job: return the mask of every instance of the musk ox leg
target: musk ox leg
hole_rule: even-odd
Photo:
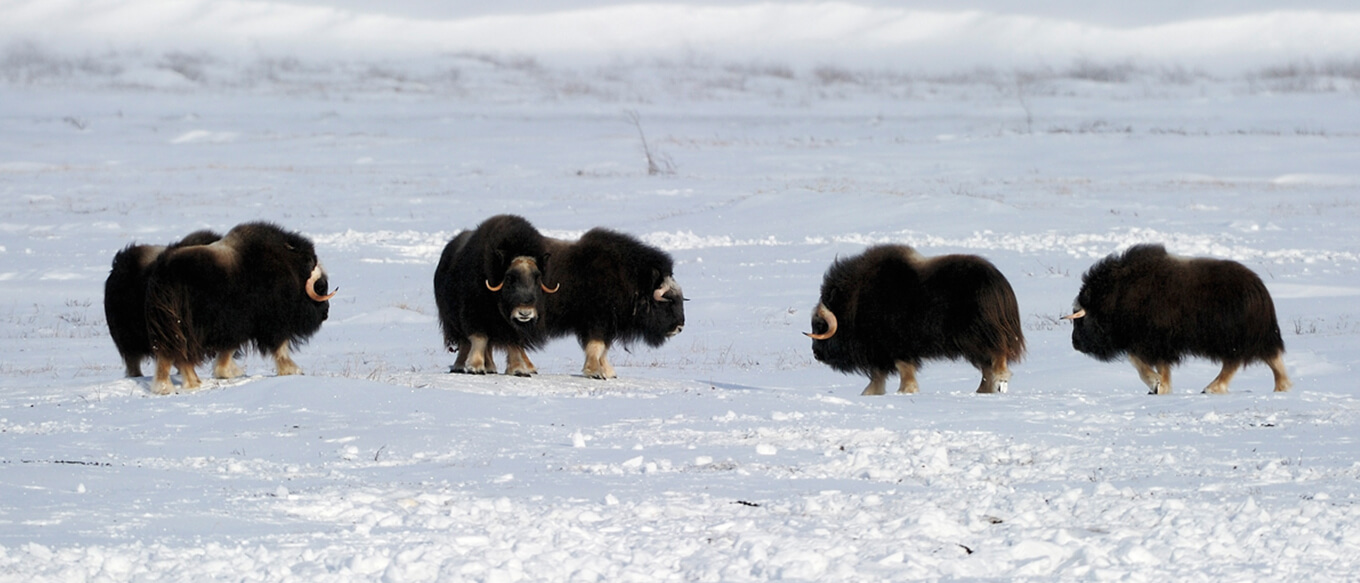
[[[1227,394],[1229,385],[1232,379],[1241,367],[1241,363],[1230,361],[1223,363],[1221,371],[1217,376],[1202,392],[1206,394]]]
[[[172,360],[160,356],[156,356],[155,361],[155,368],[153,380],[150,386],[151,393],[162,395],[167,395],[173,393],[173,386],[170,376],[171,369],[173,365]]]
[[[496,369],[489,346],[487,335],[474,334],[469,337],[469,345],[463,371],[470,374],[494,374]]]
[[[215,378],[222,379],[230,379],[239,377],[244,375],[244,371],[234,360],[234,351],[224,351],[219,353],[215,360],[213,371]]]
[[[615,372],[607,357],[608,346],[603,340],[591,339],[585,344],[585,363],[582,371],[584,376],[600,380],[616,378]]]
[[[1130,359],[1137,370],[1141,379],[1150,389],[1149,394],[1171,394],[1170,363],[1159,363],[1154,366],[1147,363],[1136,356],[1130,355]]]
[[[466,373],[466,365],[471,348],[470,343],[465,339],[459,341],[456,348],[457,356],[454,363],[450,368],[449,373]]]
[[[876,395],[885,395],[886,380],[889,373],[885,370],[875,370],[870,372],[870,382],[862,392],[861,395],[867,396]]]
[[[134,355],[122,355],[125,362],[126,377],[139,377],[143,376],[141,366],[142,357]]]
[[[180,372],[185,390],[192,390],[197,389],[201,386],[201,382],[196,372],[195,365],[191,362],[177,363],[176,367]]]
[[[538,373],[536,368],[529,358],[524,348],[516,345],[507,346],[507,363],[506,374],[511,375],[525,377],[531,376]]]
[[[1006,356],[1002,355],[994,358],[992,363],[989,367],[981,368],[982,378],[980,385],[977,391],[979,393],[1006,393],[1008,389],[1008,382],[1011,377],[1006,360]]]
[[[898,394],[914,394],[919,392],[919,386],[916,377],[917,365],[903,361],[894,361],[899,374],[900,380]]]
[[[1266,363],[1272,371],[1274,378],[1274,392],[1286,392],[1292,387],[1292,383],[1287,374],[1285,368],[1282,354],[1276,354],[1275,356],[1267,360]]]
[[[290,352],[290,343],[286,341],[276,348],[273,354],[276,366],[276,373],[279,376],[294,375],[302,374],[300,367],[291,359]]]

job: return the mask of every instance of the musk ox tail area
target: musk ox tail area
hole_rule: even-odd
[[[445,346],[448,351],[456,351],[461,342],[465,341],[466,336],[462,331],[456,316],[459,310],[458,295],[448,292],[454,284],[454,266],[458,256],[463,250],[472,234],[469,229],[461,232],[448,242],[442,252],[433,279],[434,295]]]
[[[142,359],[152,354],[145,313],[146,299],[146,273],[151,264],[163,251],[164,247],[132,244],[119,251],[113,258],[110,273],[105,283],[104,298],[104,310],[109,331],[117,349],[125,362],[127,376],[141,376],[140,364]]]
[[[979,307],[984,321],[993,325],[984,327],[997,336],[992,340],[1009,363],[1014,363],[1022,360],[1026,352],[1026,342],[1023,335],[1023,328],[1016,296],[1007,279],[990,263],[983,261],[988,268],[985,282],[979,295]]]

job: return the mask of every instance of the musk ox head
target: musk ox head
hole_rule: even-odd
[[[488,219],[479,225],[474,235],[475,245],[486,245],[482,249],[482,262],[483,284],[487,292],[496,294],[497,310],[514,328],[528,327],[539,322],[542,294],[558,292],[558,286],[549,287],[543,283],[543,273],[549,256],[543,236],[524,218],[514,215],[498,215]]]
[[[1073,305],[1073,313],[1065,317],[1073,324],[1072,341],[1074,349],[1103,361],[1110,361],[1121,357],[1129,348],[1127,334],[1136,332],[1134,327],[1144,330],[1156,315],[1148,312],[1141,322],[1128,320],[1127,314],[1122,314],[1121,305],[1135,294],[1152,297],[1158,293],[1158,289],[1148,287],[1145,282],[1155,281],[1172,258],[1161,245],[1140,245],[1130,249],[1123,254],[1113,254],[1094,264],[1083,276],[1083,284]]]
[[[490,269],[491,274],[500,273],[499,282],[493,283],[489,277],[484,283],[487,290],[496,294],[499,311],[507,320],[516,325],[531,325],[539,318],[539,306],[542,293],[556,293],[560,288],[560,284],[550,288],[542,282],[542,273],[538,259],[528,256],[516,256],[506,261],[502,252],[497,252],[497,264],[504,263],[505,267],[500,270]]]
[[[653,270],[653,284],[648,288],[652,291],[647,294],[639,294],[636,310],[642,338],[648,345],[655,347],[662,345],[666,340],[680,333],[685,324],[683,291],[671,275],[662,275],[658,270]]]
[[[280,311],[291,321],[279,323],[285,328],[312,331],[328,318],[330,300],[336,295],[335,291],[328,292],[329,283],[327,275],[317,256],[313,243],[301,234],[286,230],[271,223],[258,222],[237,225],[217,244],[224,249],[217,254],[218,260],[227,264],[240,263],[234,267],[240,270],[243,288],[276,301],[283,300],[293,308]],[[271,289],[279,290],[271,294],[266,291]]]
[[[811,332],[804,334],[813,340],[812,347],[815,359],[843,372],[856,372],[862,367],[858,364],[864,352],[861,340],[855,328],[857,314],[855,309],[862,290],[866,287],[865,276],[865,267],[873,264],[882,253],[876,249],[871,249],[863,255],[835,260],[825,275],[821,288],[819,302],[813,310],[811,318]]]
[[[839,370],[848,371],[856,369],[848,364],[852,359],[847,358],[847,354],[856,350],[854,333],[848,331],[845,324],[836,316],[836,312],[827,305],[828,301],[824,298],[814,309],[811,321],[811,332],[804,334],[813,340],[812,348],[815,359]],[[842,307],[842,314],[846,313]]]

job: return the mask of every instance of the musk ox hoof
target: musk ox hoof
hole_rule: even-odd
[[[153,394],[162,395],[168,395],[174,393],[174,387],[172,383],[168,381],[162,382],[153,382],[149,388]]]

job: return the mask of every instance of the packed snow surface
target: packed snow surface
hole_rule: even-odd
[[[926,4],[930,25],[890,3],[509,4],[506,13],[409,1],[379,15],[358,2],[171,2],[0,2],[0,98],[0,558],[0,581],[381,581],[1352,580],[1360,569],[1360,403],[1354,375],[1360,346],[1360,67],[1355,66],[1355,15],[1336,3],[1180,13],[1157,1],[1130,17],[1063,18],[1062,1],[1017,13],[1014,3]],[[615,381],[581,378],[582,350],[566,338],[535,354],[537,377],[449,375],[430,285],[441,248],[457,232],[504,212],[522,214],[549,236],[574,237],[597,225],[625,231],[670,252],[687,298],[685,331],[659,348],[614,349]],[[270,220],[311,237],[338,293],[324,327],[294,355],[306,375],[277,377],[266,358],[242,356],[248,376],[165,397],[148,393],[149,378],[126,378],[102,316],[102,288],[113,254],[131,242],[165,244],[201,227],[223,231],[248,220]],[[978,373],[964,363],[927,362],[918,395],[859,396],[867,378],[839,374],[813,360],[806,332],[827,265],[883,242],[911,244],[924,254],[977,253],[996,263],[1018,293],[1029,350],[1004,395],[975,395]],[[1262,277],[1275,298],[1295,389],[1275,395],[1267,368],[1247,367],[1222,397],[1199,394],[1219,368],[1192,358],[1173,372],[1173,395],[1151,397],[1128,363],[1102,363],[1073,351],[1066,321],[1085,269],[1099,258],[1141,242],[1161,242],[1176,254],[1237,259]],[[1013,35],[1029,22],[1046,58],[983,68],[966,54],[938,64],[860,59],[879,43],[911,52],[912,25],[947,38],[929,51],[992,29]],[[1204,46],[1230,45],[1267,28],[1281,37],[1217,69],[1175,42],[1216,29]],[[624,38],[656,54],[559,62],[549,53],[584,38]],[[762,26],[775,50],[814,33],[859,39],[824,59],[741,47]],[[638,20],[637,28],[556,34],[564,22]],[[682,33],[730,20],[730,31],[682,48]],[[1134,44],[1087,52],[1096,28]],[[811,31],[779,24],[827,14]],[[381,49],[360,42],[369,33],[394,44]],[[544,44],[516,45],[512,28]]]

